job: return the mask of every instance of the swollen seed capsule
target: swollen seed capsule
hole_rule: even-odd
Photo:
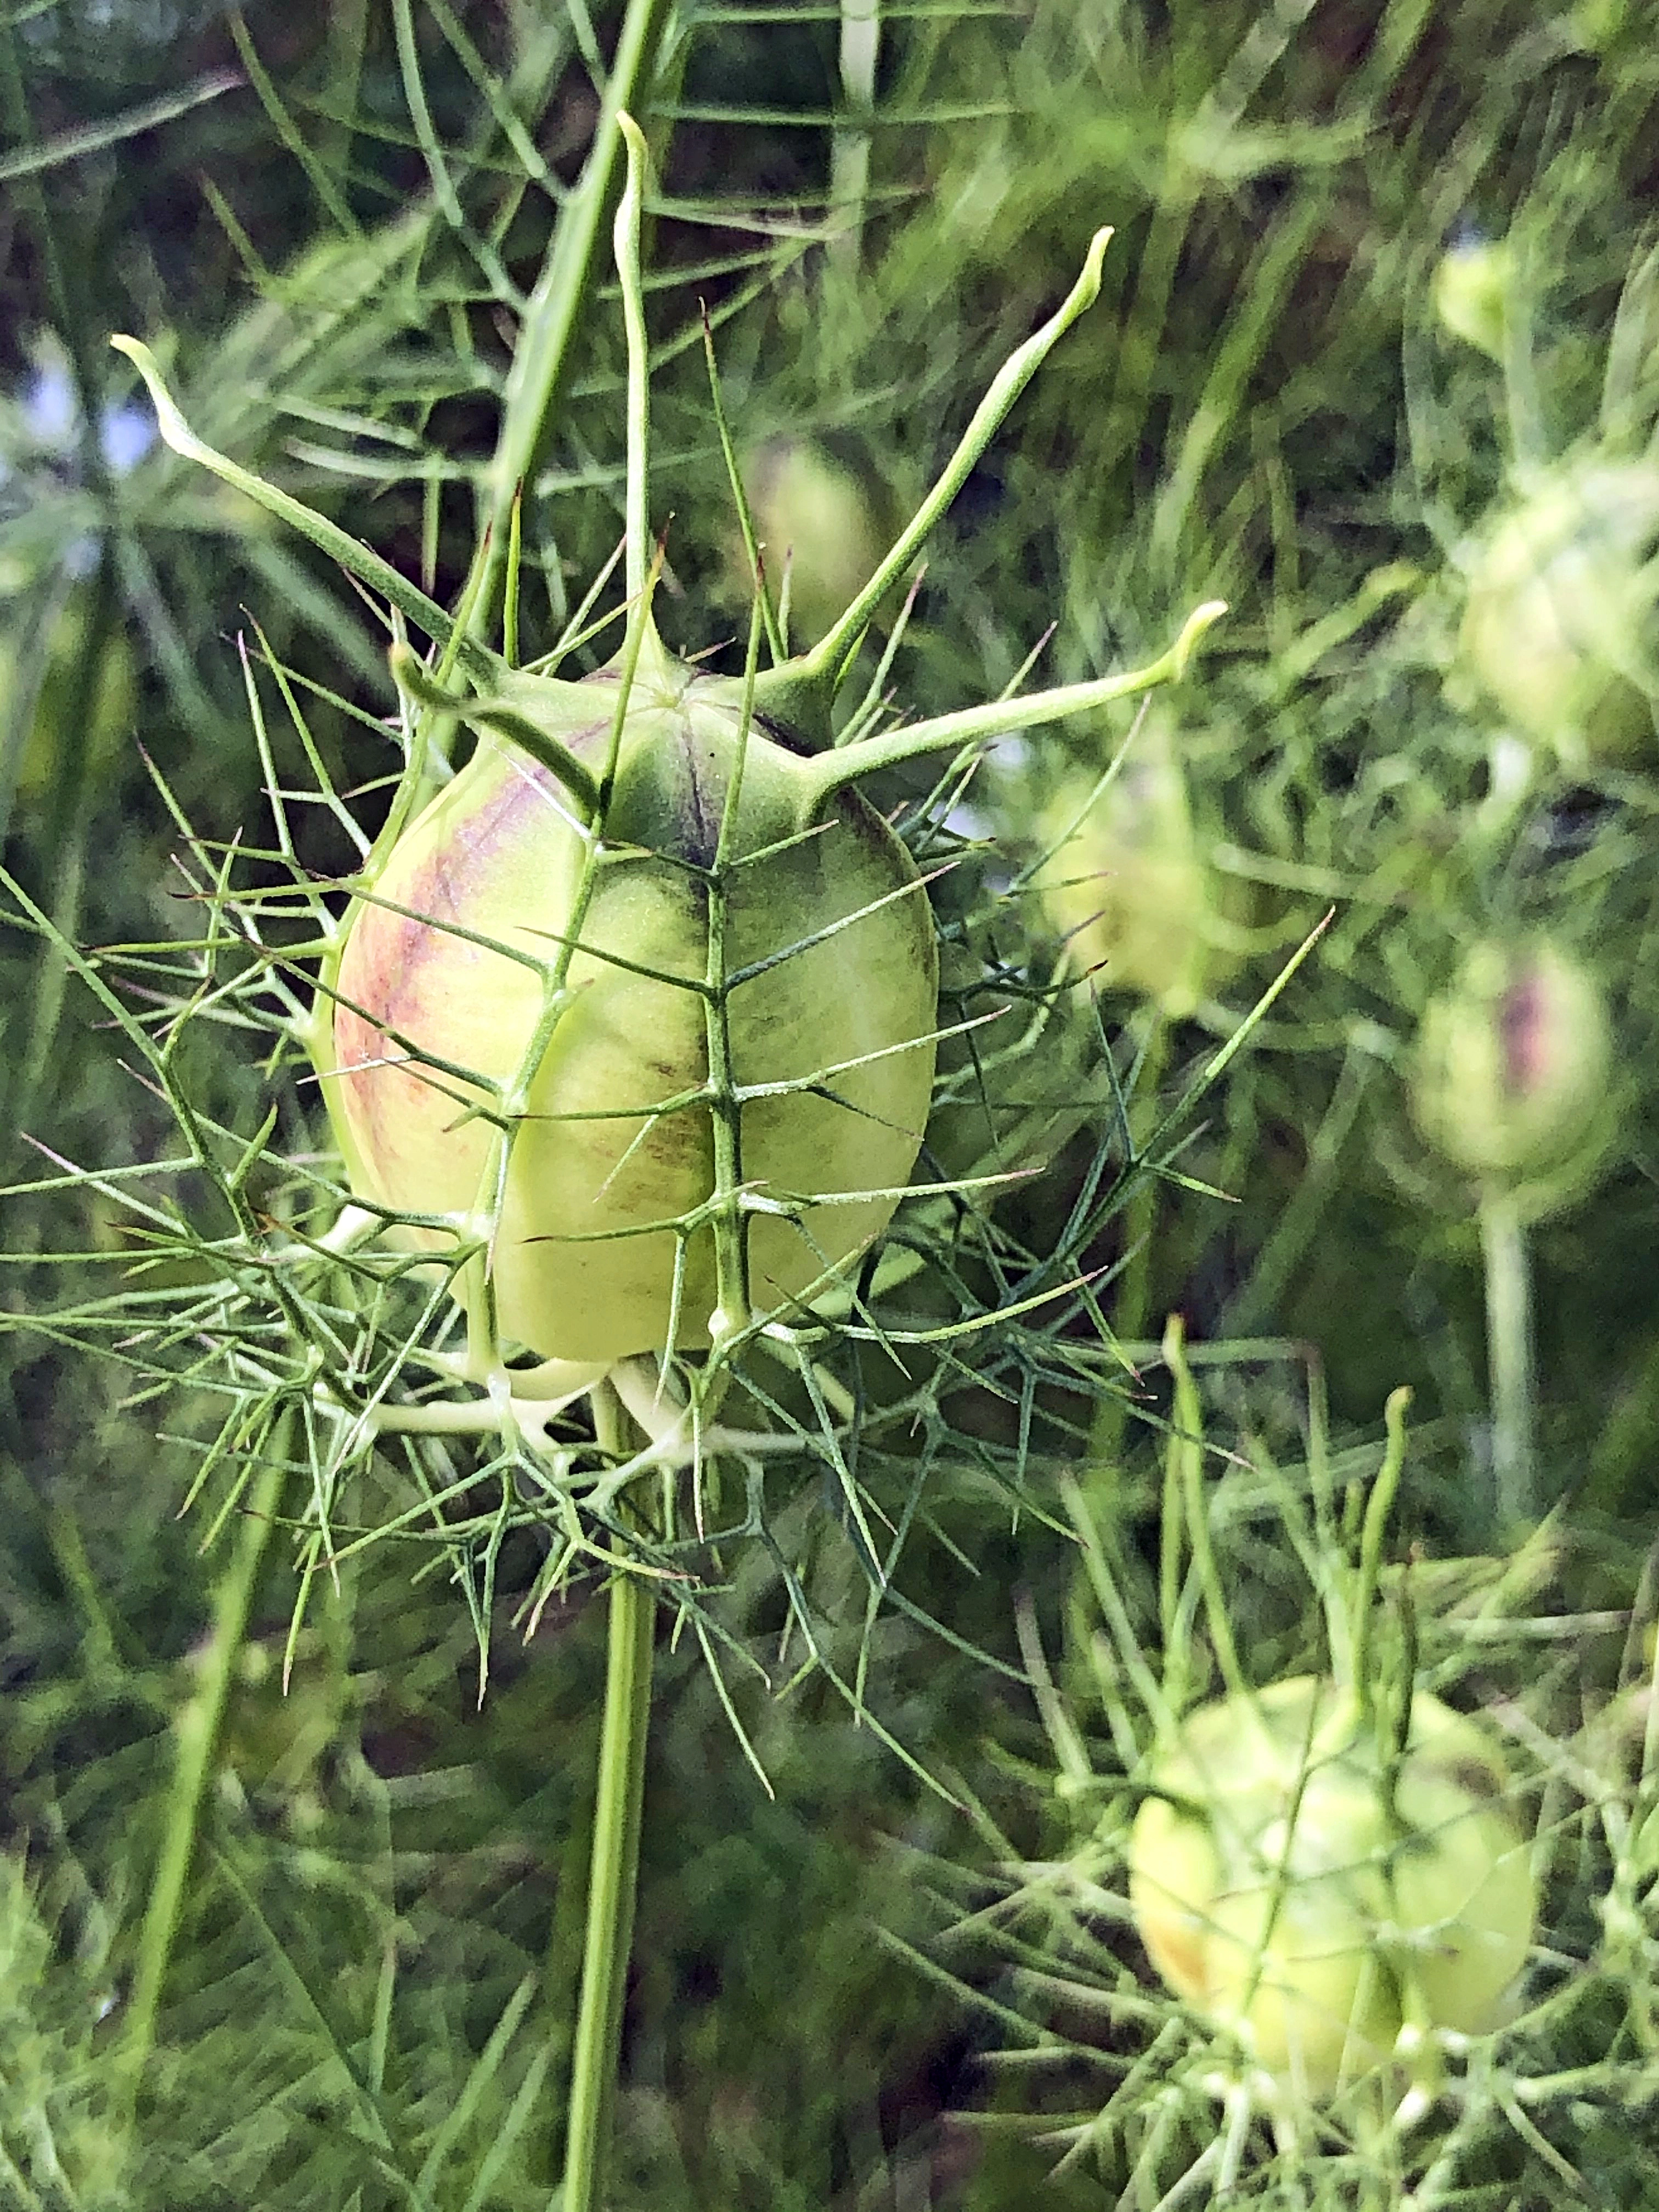
[[[1241,963],[1237,944],[1243,902],[1211,867],[1192,811],[1172,718],[1154,707],[1115,776],[1091,801],[1090,780],[1078,777],[1061,788],[1042,814],[1037,834],[1049,852],[1035,881],[1053,927],[1067,940],[1078,966],[1097,972],[1102,986],[1151,998],[1170,1017],[1187,1017],[1234,973]]]
[[[1427,1139],[1459,1169],[1515,1189],[1531,1184],[1569,1196],[1587,1181],[1605,1158],[1614,1132],[1607,1091],[1613,1055],[1611,1027],[1601,989],[1588,970],[1545,939],[1516,945],[1483,942],[1469,952],[1450,988],[1431,1002],[1422,1020],[1410,1073],[1409,1097],[1413,1117]]]
[[[1496,2025],[1531,1943],[1537,1903],[1528,1848],[1508,1804],[1508,1771],[1482,1729],[1424,1692],[1413,1698],[1408,1745],[1392,1771],[1374,1721],[1332,1681],[1302,1676],[1206,1705],[1189,1716],[1158,1764],[1131,1836],[1130,1895],[1138,1928],[1154,1966],[1178,1996],[1241,2038],[1258,2063],[1315,2097],[1389,2057],[1403,2027],[1480,2033]]]
[[[629,697],[602,826],[590,827],[567,785],[511,737],[485,726],[468,763],[408,828],[355,909],[335,976],[328,1094],[353,1188],[367,1200],[427,1219],[401,1232],[419,1249],[454,1249],[446,1218],[493,1223],[491,1273],[500,1334],[546,1357],[604,1363],[678,1342],[708,1346],[711,1325],[729,1330],[715,1277],[716,1115],[737,1143],[723,1203],[746,1208],[749,1288],[762,1310],[806,1296],[884,1228],[913,1166],[931,1095],[937,1000],[936,934],[912,860],[879,816],[850,790],[823,800],[808,762],[742,715],[728,685],[696,676],[647,636]],[[600,780],[620,700],[614,670],[578,684],[510,678],[496,700]],[[724,856],[720,840],[741,759]]]
[[[817,444],[779,437],[757,447],[744,469],[745,490],[774,596],[780,592],[786,565],[788,570],[790,629],[797,643],[811,646],[827,633],[874,573],[887,547],[886,535],[878,529],[866,489],[852,472]]]
[[[1469,668],[1520,735],[1554,748],[1570,766],[1620,763],[1650,752],[1655,744],[1659,670],[1659,467],[1649,461],[1617,462],[1594,455],[1553,470],[1496,519],[1471,567],[1460,645]]]

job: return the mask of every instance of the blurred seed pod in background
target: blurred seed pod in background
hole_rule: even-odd
[[[1451,986],[1430,1003],[1419,1030],[1408,1078],[1410,1109],[1419,1132],[1453,1166],[1510,1193],[1534,1217],[1556,1210],[1589,1187],[1612,1156],[1619,1133],[1613,1030],[1602,990],[1587,968],[1545,938],[1517,944],[1483,941],[1468,952]]]
[[[1570,769],[1632,763],[1653,753],[1659,688],[1659,466],[1650,461],[1619,461],[1593,449],[1544,473],[1490,522],[1477,546],[1469,570],[1460,646],[1464,665],[1520,735],[1553,750]]]
[[[1037,832],[1046,854],[1033,881],[1054,928],[1066,939],[1075,967],[1093,972],[1101,988],[1134,993],[1174,1019],[1190,1016],[1238,971],[1245,956],[1250,899],[1246,885],[1216,871],[1209,859],[1210,841],[1195,818],[1173,716],[1156,707],[1149,709],[1115,776],[1091,796],[1091,784],[1079,773],[1063,784],[1041,814]]]
[[[1179,1996],[1242,2037],[1261,2065],[1317,2097],[1390,2057],[1403,2027],[1480,2033],[1497,2025],[1532,1943],[1537,1899],[1525,1837],[1506,1799],[1511,1784],[1500,1753],[1479,1725],[1423,1692],[1413,1698],[1407,1745],[1396,1761],[1372,1717],[1333,1681],[1304,1675],[1205,1705],[1187,1717],[1158,1764],[1130,1841],[1130,1896],[1139,1931],[1157,1969]]]
[[[827,633],[875,571],[887,546],[870,492],[856,473],[814,441],[779,436],[757,447],[744,468],[744,489],[775,604],[780,599],[787,564],[789,626],[793,644],[808,648]],[[740,556],[733,566],[744,570],[743,588],[748,589],[746,564]]]

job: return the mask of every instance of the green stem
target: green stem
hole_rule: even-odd
[[[155,409],[160,435],[173,452],[203,466],[291,527],[384,599],[483,683],[494,681],[502,671],[500,660],[475,641],[459,633],[448,614],[370,548],[325,517],[207,445],[190,427],[173,397],[149,348],[130,336],[116,333],[108,343],[137,367]]]
[[[635,107],[658,48],[659,32],[666,14],[665,0],[629,0],[603,96],[600,116],[580,183],[564,204],[547,263],[531,300],[507,380],[500,433],[489,473],[487,553],[492,587],[480,595],[474,635],[489,614],[495,580],[504,571],[512,504],[544,451],[594,277],[596,252],[623,143],[623,112]]]
[[[1112,1313],[1113,1332],[1120,1343],[1137,1340],[1146,1335],[1152,1254],[1159,1198],[1158,1177],[1144,1172],[1125,1206],[1123,1218],[1124,1263],[1117,1277]],[[1131,1140],[1137,1160],[1143,1156],[1146,1140],[1158,1119],[1158,1093],[1167,1068],[1171,1024],[1152,1012],[1152,1027],[1140,1059],[1134,1102],[1130,1113]],[[1112,1390],[1100,1398],[1091,1433],[1090,1467],[1104,1474],[1119,1470],[1129,1401],[1123,1390]]]
[[[65,720],[65,756],[57,763],[50,813],[40,849],[56,855],[52,916],[55,930],[33,989],[27,1048],[9,1071],[14,1079],[7,1123],[15,1130],[30,1121],[40,1088],[52,1067],[70,973],[64,947],[78,935],[88,860],[89,817],[95,804],[98,772],[93,757],[96,743],[97,698],[106,657],[114,648],[121,619],[115,558],[110,538],[106,535]]]
[[[635,1913],[652,1678],[655,1600],[645,1578],[618,1571],[609,1587],[607,1674],[595,1804],[580,2002],[573,2055],[562,2212],[597,2212],[609,2149],[626,1978]],[[599,1442],[613,1451],[625,1451],[628,1419],[609,1384],[599,1384],[592,1395]]]
[[[1166,1492],[1178,1492],[1186,1522],[1186,1536],[1205,1607],[1217,1668],[1230,1695],[1247,1695],[1249,1687],[1234,1637],[1227,1593],[1212,1545],[1203,1464],[1202,1408],[1186,1355],[1184,1319],[1177,1313],[1168,1317],[1161,1349],[1174,1383],[1170,1433],[1167,1450]]]
[[[1054,315],[1007,358],[981,402],[950,460],[892,547],[833,628],[809,653],[767,672],[757,692],[763,712],[792,725],[812,749],[828,744],[833,701],[876,608],[908,566],[971,474],[979,459],[1054,346],[1098,295],[1103,258],[1112,233],[1103,228],[1095,234],[1077,283]],[[822,799],[880,763],[870,748],[888,741],[872,740],[860,750],[860,764],[843,772],[830,767]],[[1003,732],[1054,716],[1038,712],[1000,726]],[[898,759],[912,757],[915,744],[891,756]],[[976,727],[963,738],[981,734]],[[934,745],[952,741],[949,734]]]
[[[30,170],[11,179],[9,186],[33,236],[58,337],[68,354],[79,404],[76,434],[82,479],[107,518],[112,507],[112,484],[99,437],[98,418],[103,384],[96,368],[88,333],[98,326],[98,314],[84,295],[93,269],[84,239],[75,234],[70,197],[52,195],[41,172]],[[16,150],[35,150],[40,142],[15,27],[20,19],[10,10],[0,30],[0,120]]]
[[[1534,1457],[1534,1386],[1532,1342],[1532,1301],[1529,1260],[1524,1224],[1510,1194],[1489,1189],[1480,1200],[1480,1222],[1485,1274],[1492,1452],[1498,1534],[1511,1536],[1534,1517],[1537,1510]]]
[[[1191,655],[1206,632],[1228,611],[1224,601],[1206,601],[1188,616],[1176,640],[1159,659],[1137,670],[1012,698],[1000,699],[851,743],[804,766],[800,780],[812,809],[823,805],[838,791],[873,774],[937,752],[953,751],[975,743],[987,743],[1084,713],[1182,678]],[[765,709],[769,697],[769,673],[757,683],[757,702]],[[788,664],[790,670],[809,670],[811,660]]]
[[[842,0],[839,58],[845,118],[836,128],[831,151],[830,213],[839,227],[830,249],[835,258],[855,269],[860,258],[869,185],[873,118],[881,33],[879,0]]]
[[[801,671],[831,684],[890,586],[900,578],[969,477],[988,445],[1059,339],[1098,297],[1103,259],[1113,233],[1103,228],[1095,233],[1077,282],[1056,313],[1008,358],[982,398],[950,461],[874,574],[830,631],[805,658]]]
[[[174,1718],[175,1758],[162,1841],[140,1935],[132,1989],[118,2045],[112,2056],[118,2130],[130,2131],[141,2081],[154,2045],[156,2017],[197,1843],[202,1806],[220,1742],[236,1658],[243,1643],[261,1565],[272,1529],[286,1473],[290,1416],[280,1421],[265,1442],[260,1473],[242,1509],[232,1556],[214,1594],[212,1620],[206,1644],[198,1655],[197,1686]]]
[[[613,226],[613,245],[622,298],[626,343],[626,428],[625,585],[629,601],[638,601],[645,589],[651,550],[649,520],[649,356],[642,283],[641,229],[647,158],[644,137],[631,117],[623,113],[617,119],[627,149],[626,179]]]

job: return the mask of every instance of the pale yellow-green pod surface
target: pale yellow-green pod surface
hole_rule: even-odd
[[[1188,1716],[1158,1761],[1131,1838],[1130,1896],[1137,1925],[1153,1965],[1176,1995],[1237,2035],[1255,2062],[1310,2096],[1322,2096],[1389,2058],[1403,2026],[1475,2033],[1496,2025],[1531,1943],[1537,1901],[1527,1843],[1510,1801],[1508,1770],[1485,1730],[1425,1692],[1413,1698],[1409,1742],[1391,1778],[1375,1723],[1332,1681],[1302,1676],[1204,1706]]]
[[[1151,1000],[1171,1018],[1185,1018],[1226,982],[1241,966],[1249,908],[1247,889],[1212,867],[1202,829],[1194,818],[1175,720],[1165,708],[1152,706],[1115,777],[1091,798],[1090,777],[1078,771],[1056,792],[1042,815],[1036,832],[1048,854],[1034,881],[1053,927],[1067,941],[1074,967],[1090,973],[1103,989],[1127,991]]]
[[[787,1310],[883,1230],[914,1165],[931,1097],[937,1003],[937,941],[927,896],[908,854],[881,817],[851,791],[817,804],[805,791],[805,761],[757,722],[745,731],[730,686],[697,677],[649,640],[629,696],[597,866],[588,866],[589,830],[570,789],[510,737],[484,727],[469,762],[410,825],[355,909],[337,971],[327,1091],[354,1188],[371,1202],[429,1219],[399,1232],[420,1249],[454,1250],[459,1226],[487,1234],[500,1334],[545,1357],[601,1363],[652,1350],[708,1343],[732,1317],[716,1314],[714,1115],[736,1130],[752,1309]],[[611,672],[578,684],[518,676],[500,696],[601,777],[620,696]],[[722,866],[724,942],[715,1002],[729,1065],[723,1101],[710,1077],[710,916],[722,823],[740,753],[742,769]]]
[[[1469,948],[1451,982],[1425,1010],[1408,1067],[1408,1100],[1416,1126],[1448,1161],[1466,1173],[1514,1194],[1528,1213],[1547,1213],[1591,1183],[1617,1139],[1619,1118],[1613,1034],[1607,1004],[1596,979],[1581,961],[1547,938],[1535,937],[1519,941],[1484,940]]]
[[[1631,763],[1653,755],[1659,676],[1659,466],[1649,460],[1617,460],[1593,453],[1541,475],[1485,530],[1471,563],[1460,644],[1466,664],[1518,734],[1552,747],[1571,769]]]

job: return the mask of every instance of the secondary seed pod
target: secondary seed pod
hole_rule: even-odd
[[[1238,969],[1243,898],[1212,869],[1193,813],[1172,718],[1153,708],[1115,778],[1091,799],[1090,780],[1075,776],[1060,789],[1040,817],[1037,836],[1050,850],[1035,880],[1053,926],[1068,941],[1078,965],[1098,971],[1102,985],[1152,999],[1171,1017],[1187,1017]]]
[[[1550,471],[1496,520],[1474,556],[1460,641],[1467,665],[1520,735],[1555,748],[1569,765],[1620,763],[1650,752],[1655,742],[1659,670],[1659,468],[1649,461],[1616,461],[1594,454]]]
[[[1484,942],[1470,951],[1450,988],[1431,1003],[1421,1023],[1409,1077],[1410,1110],[1423,1134],[1457,1168],[1511,1189],[1536,1186],[1540,1212],[1583,1186],[1605,1158],[1615,1133],[1608,1087],[1613,1062],[1613,1036],[1602,994],[1590,972],[1546,939],[1516,945]]]
[[[1158,1764],[1131,1838],[1130,1897],[1138,1928],[1154,1966],[1177,1995],[1240,2037],[1261,2066],[1316,2097],[1389,2057],[1403,2025],[1478,2033],[1495,2026],[1531,1943],[1537,1903],[1526,1842],[1507,1801],[1510,1781],[1500,1754],[1480,1727],[1424,1692],[1413,1699],[1409,1741],[1396,1764],[1352,1697],[1330,1680],[1303,1676],[1206,1705],[1189,1716]]]
[[[409,827],[355,908],[330,986],[335,1000],[327,1091],[353,1187],[366,1200],[416,1218],[401,1233],[419,1248],[454,1251],[458,1234],[486,1237],[500,1333],[544,1356],[598,1364],[722,1333],[740,1319],[720,1308],[714,1219],[717,1190],[746,1213],[748,1284],[762,1309],[805,1297],[885,1225],[915,1160],[931,1093],[937,996],[936,942],[927,896],[907,853],[881,818],[850,789],[826,793],[823,767],[744,720],[731,685],[693,675],[647,635],[625,701],[615,670],[576,684],[526,676],[506,679],[469,762]],[[609,784],[592,821],[581,792]]]
[[[887,547],[866,489],[854,473],[816,443],[780,437],[758,447],[744,469],[746,493],[774,593],[779,591],[787,563],[788,574],[790,629],[799,641],[811,645],[828,631],[876,570]]]

